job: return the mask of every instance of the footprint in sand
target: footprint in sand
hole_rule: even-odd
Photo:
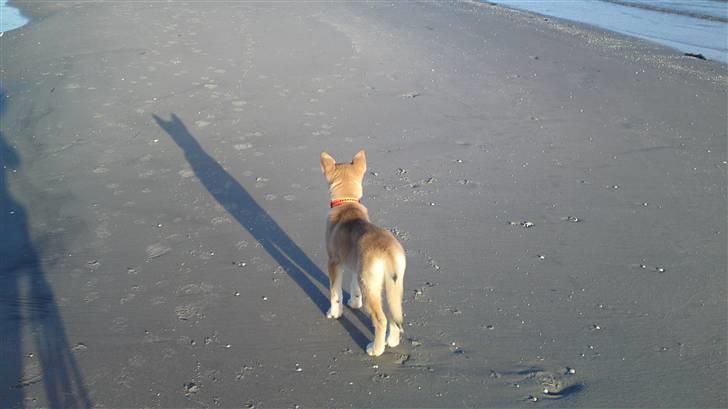
[[[172,358],[176,355],[176,350],[175,350],[171,348],[165,348],[161,351],[162,355],[162,359],[164,360]]]
[[[266,312],[261,314],[260,313],[260,318],[262,321],[269,322],[273,321],[277,316],[275,313],[271,312]]]
[[[228,217],[222,216],[218,217],[215,217],[211,219],[210,224],[215,225],[228,224],[232,224],[232,220]]]
[[[149,260],[159,257],[167,253],[171,250],[169,247],[165,246],[160,243],[156,243],[151,245],[146,248],[147,258]]]
[[[430,257],[428,257],[427,260],[428,264],[436,271],[440,270],[440,267],[434,259]]]
[[[100,294],[99,292],[91,291],[93,292],[86,293],[83,298],[83,301],[86,303],[90,303],[97,300],[100,296]]]
[[[138,173],[138,178],[141,179],[147,179],[157,174],[157,171],[152,169],[142,172]]]
[[[113,333],[118,333],[122,332],[126,330],[128,326],[128,319],[124,317],[117,317],[112,321],[112,325],[109,330]]]
[[[144,356],[140,355],[134,355],[133,357],[129,358],[128,362],[130,366],[136,367],[139,368],[143,367],[147,362],[147,360]]]
[[[204,314],[200,305],[193,303],[194,304],[181,305],[176,307],[175,310],[178,319],[182,321],[186,321],[194,319],[200,319],[204,318]]]
[[[406,241],[410,238],[409,237],[408,233],[396,227],[393,227],[389,229],[390,231],[398,240],[402,241]]]
[[[185,296],[198,295],[204,295],[212,293],[213,287],[211,284],[205,283],[195,284],[197,283],[192,283],[179,287],[176,291],[176,296],[181,297]]]
[[[132,383],[134,379],[131,375],[128,368],[124,367],[120,372],[114,379],[114,380],[118,385],[123,386],[128,389],[132,389]]]
[[[98,279],[96,278],[92,278],[85,283],[83,287],[84,289],[93,290],[98,283]]]
[[[88,348],[84,343],[80,342],[75,345],[75,346],[71,348],[72,351],[78,353],[84,352],[88,350]]]
[[[541,399],[548,399],[552,400],[559,399],[573,395],[580,392],[584,389],[584,385],[575,378],[576,370],[570,367],[566,367],[561,370],[554,371],[550,371],[535,367],[523,370],[502,374],[492,371],[499,378],[503,378],[521,390],[526,393],[531,393],[524,399],[536,402]]]
[[[92,259],[87,262],[86,267],[89,271],[94,271],[98,270],[101,265],[101,263],[97,260],[96,259]]]
[[[107,239],[112,236],[111,235],[111,231],[109,231],[109,224],[108,222],[104,222],[99,225],[96,229],[96,237],[97,237],[103,240],[103,239]]]
[[[189,178],[193,176],[194,176],[194,171],[193,171],[189,169],[185,169],[178,172],[178,174],[183,178]]]

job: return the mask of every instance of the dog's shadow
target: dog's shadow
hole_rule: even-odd
[[[172,139],[182,150],[196,176],[215,199],[243,227],[253,236],[268,253],[286,272],[317,306],[324,315],[329,307],[328,298],[316,283],[328,288],[328,278],[295,243],[276,222],[254,199],[238,181],[228,173],[224,169],[216,160],[206,153],[184,124],[175,114],[171,114],[171,119],[167,121],[153,114],[154,120]],[[368,342],[366,335],[346,317],[342,316],[339,321],[357,344],[364,349]],[[368,321],[362,312],[355,310],[354,315],[369,328]]]

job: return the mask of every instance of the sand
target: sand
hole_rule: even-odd
[[[33,22],[0,38],[2,88],[0,202],[3,241],[0,250],[0,407],[727,407],[726,142],[726,66],[592,28],[491,6],[467,3],[45,2],[17,1]],[[326,320],[327,286],[323,232],[329,197],[317,160],[322,149],[345,161],[362,147],[370,160],[363,200],[374,222],[393,230],[408,252],[403,344],[374,359],[363,351],[372,334],[366,315],[347,309],[339,321]]]

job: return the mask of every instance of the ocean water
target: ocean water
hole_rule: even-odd
[[[24,25],[29,21],[26,17],[21,14],[19,9],[12,7],[8,6],[8,0],[0,0],[0,32],[4,32],[12,30],[20,27]]]
[[[728,63],[728,0],[487,0],[488,2],[582,23],[661,44],[685,53],[700,54],[709,59]]]

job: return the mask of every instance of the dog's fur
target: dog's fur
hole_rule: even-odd
[[[328,183],[332,202],[345,199],[343,203],[339,204],[332,208],[328,216],[326,232],[326,244],[328,256],[328,271],[330,282],[330,308],[326,316],[334,320],[342,315],[342,287],[341,266],[344,266],[353,273],[350,289],[351,296],[347,304],[353,309],[362,308],[362,298],[371,317],[375,332],[374,341],[367,346],[366,350],[369,355],[378,356],[384,352],[385,343],[391,347],[399,345],[403,319],[402,310],[403,284],[406,261],[404,249],[391,233],[370,223],[367,209],[358,202],[362,195],[362,183],[366,168],[365,152],[362,150],[355,155],[351,163],[338,163],[326,152],[321,153],[321,169]],[[382,304],[382,289],[385,290],[389,314],[386,317]],[[389,319],[389,333],[387,334],[388,317]]]

